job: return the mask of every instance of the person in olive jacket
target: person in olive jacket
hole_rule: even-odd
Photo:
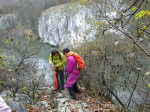
[[[58,88],[55,89],[57,90],[57,89],[61,91],[64,90],[64,67],[65,61],[65,57],[61,52],[60,53],[58,49],[53,49],[51,52],[49,59],[49,62],[50,64],[57,73],[56,75],[57,79]]]

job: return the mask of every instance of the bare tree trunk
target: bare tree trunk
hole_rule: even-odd
[[[133,94],[137,86],[137,85],[139,78],[139,74],[140,76],[139,72],[134,86],[134,87],[129,99],[129,101],[127,107],[128,108],[130,104]]]
[[[34,81],[32,79],[33,89],[32,87],[33,90],[32,95],[32,99],[35,99],[35,86],[36,88]]]

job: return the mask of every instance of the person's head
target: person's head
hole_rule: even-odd
[[[65,48],[63,51],[63,53],[64,55],[69,52],[70,52],[70,49],[69,48]]]
[[[52,56],[58,56],[59,52],[57,49],[53,49],[51,52]]]

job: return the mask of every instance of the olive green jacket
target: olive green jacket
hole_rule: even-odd
[[[55,57],[54,55],[53,58],[52,58],[52,54],[51,53],[49,58],[49,62],[51,65],[52,63],[54,64],[57,65],[58,68],[58,70],[63,70],[64,69],[64,64],[65,64],[65,56],[62,53],[60,53],[60,57],[59,56],[59,55]],[[56,68],[53,68],[54,70],[56,70]],[[61,59],[60,58],[61,57]],[[52,60],[52,59],[54,59]]]

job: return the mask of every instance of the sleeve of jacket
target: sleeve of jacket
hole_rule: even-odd
[[[57,68],[58,67],[62,65],[65,64],[65,57],[62,53],[61,55],[61,59],[62,61],[61,62],[57,64]]]
[[[52,55],[50,54],[49,60],[49,64],[52,64]]]
[[[72,57],[71,56],[67,58],[67,64],[66,73],[67,75],[71,73],[72,72],[74,68],[74,64],[72,63],[74,63]]]

